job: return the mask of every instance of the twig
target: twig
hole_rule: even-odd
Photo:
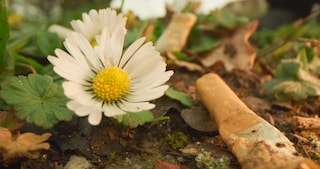
[[[14,64],[21,66],[22,67],[24,67],[30,69],[30,70],[33,74],[37,74],[37,72],[34,67],[28,64],[22,63],[18,63],[20,62]]]
[[[295,121],[297,127],[301,129],[320,129],[320,118],[310,118],[306,117],[294,116],[293,118]]]

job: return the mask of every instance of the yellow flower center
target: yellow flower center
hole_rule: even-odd
[[[93,48],[95,46],[99,44],[97,43],[96,39],[92,38],[94,39],[90,40],[90,43]]]
[[[100,71],[93,80],[92,84],[92,88],[94,93],[99,99],[110,102],[114,101],[118,101],[126,95],[130,88],[130,79],[127,73],[123,70],[117,67],[109,67]]]

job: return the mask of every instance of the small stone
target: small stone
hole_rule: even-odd
[[[89,162],[86,158],[73,155],[74,156],[71,156],[68,162],[64,167],[64,169],[93,169],[95,168],[94,165]]]

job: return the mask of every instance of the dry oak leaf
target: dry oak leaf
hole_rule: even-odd
[[[49,143],[42,143],[47,140],[48,140],[51,135],[50,133],[46,133],[41,135],[37,135],[33,133],[25,133],[14,137],[8,129],[0,127],[0,153],[2,156],[4,161],[8,160],[9,159],[21,157],[25,157],[33,159],[39,157],[39,153],[38,151],[42,149],[48,150],[50,147]]]
[[[203,58],[199,61],[206,67],[210,67],[218,61],[222,61],[227,71],[231,71],[234,68],[239,68],[243,70],[250,70],[253,66],[256,55],[256,53],[254,49],[248,41],[251,36],[256,30],[260,21],[256,20],[251,22],[237,29],[231,36],[226,38],[222,40],[221,44],[210,52]]]

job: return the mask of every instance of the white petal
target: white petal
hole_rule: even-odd
[[[126,17],[125,17],[121,14],[117,14],[115,10],[110,10],[112,9],[109,8],[105,9],[99,10],[99,16],[100,22],[102,27],[107,28],[109,33],[110,34],[115,31],[121,29],[125,28],[126,21]]]
[[[94,10],[90,10],[87,15],[87,13],[83,13],[82,18],[82,20],[77,20],[71,21],[71,25],[75,31],[76,31],[82,34],[88,39],[90,40],[94,38],[97,34],[101,34],[102,29],[107,27],[109,35],[110,34],[117,30],[125,28],[126,18],[121,14],[117,15],[116,11],[115,11],[108,8],[106,9],[101,9],[98,11]]]
[[[119,67],[123,68],[124,64],[126,64],[128,61],[139,48],[143,43],[145,41],[145,37],[144,37],[142,38],[141,38],[132,43],[127,49],[123,55],[121,59]]]
[[[87,25],[86,25],[80,20],[74,20],[70,22],[70,23],[72,27],[75,31],[80,33],[88,39],[89,39],[93,38],[90,36],[92,36],[90,30],[87,29]]]
[[[65,39],[64,45],[70,54],[72,56],[84,67],[88,67],[87,59],[86,58],[90,56],[94,55],[93,49],[92,49],[91,45],[87,39],[80,34],[76,33],[73,33],[72,36],[69,37]],[[91,51],[90,53],[90,49],[91,47]]]
[[[128,72],[130,77],[133,78],[135,78],[145,74],[147,72],[148,72],[154,68],[159,66],[161,67],[165,67],[165,65],[163,62],[162,58],[159,54],[159,53],[154,50],[154,48],[151,43],[146,43],[138,50],[128,62],[125,66],[124,69]]]
[[[96,113],[100,112],[101,114],[101,110],[94,108],[96,107],[88,106],[82,106],[78,107],[75,111],[75,114],[81,117],[88,116],[89,114]]]
[[[102,112],[100,111],[98,112],[96,112],[89,114],[88,118],[88,122],[92,125],[97,125],[101,122],[102,116]]]
[[[84,105],[88,105],[92,106],[99,107],[102,103],[92,98],[94,98],[94,97],[91,92],[85,90],[85,88],[81,85],[73,82],[67,81],[69,82],[63,82],[62,87],[63,85],[64,92],[67,97],[76,101],[80,104]]]
[[[55,72],[64,78],[68,80],[70,80],[75,81],[79,83],[83,83],[85,79],[89,76],[91,76],[92,72],[84,67],[81,67],[75,59],[70,56],[70,55],[59,49],[58,49],[55,51],[58,57],[49,56],[48,59],[54,66],[54,68]]]
[[[171,76],[173,75],[173,71],[167,71],[163,73],[159,73],[157,72],[153,74],[150,74],[146,77],[139,78],[139,80],[135,79],[130,82],[132,83],[131,90],[137,90],[149,88],[153,88],[161,85],[168,81]]]
[[[110,117],[116,116],[118,115],[122,115],[126,113],[115,105],[111,104],[105,104],[103,107],[103,111],[105,116]]]
[[[153,109],[155,106],[155,105],[148,102],[142,102],[136,103],[128,102],[123,100],[120,104],[119,102],[119,107],[123,110],[129,112],[140,112],[140,111]]]
[[[102,116],[102,111],[93,106],[85,106],[81,104],[76,101],[72,100],[67,103],[67,107],[72,110],[74,110],[75,114],[80,117],[89,116],[88,119],[89,123],[92,125],[96,125],[100,123]]]
[[[167,85],[163,85],[152,89],[146,90],[142,89],[137,91],[134,91],[126,96],[125,99],[131,102],[137,102],[148,101],[156,99],[162,96],[166,90],[167,90],[169,86]]]
[[[100,38],[99,46],[101,46],[100,51],[101,49],[101,52],[100,57],[101,55],[103,59],[101,59],[104,63],[104,65],[108,65],[117,66],[119,63],[121,56],[123,48],[124,38],[126,32],[125,29],[117,30],[110,35],[107,29],[104,29]]]
[[[74,111],[75,109],[81,106],[81,104],[73,100],[69,101],[67,104],[67,108]]]
[[[117,31],[112,34],[112,38],[111,42],[113,54],[112,56],[114,60],[114,65],[116,65],[118,66],[119,64],[123,49],[124,42],[125,38],[126,31],[125,29],[121,29]]]

